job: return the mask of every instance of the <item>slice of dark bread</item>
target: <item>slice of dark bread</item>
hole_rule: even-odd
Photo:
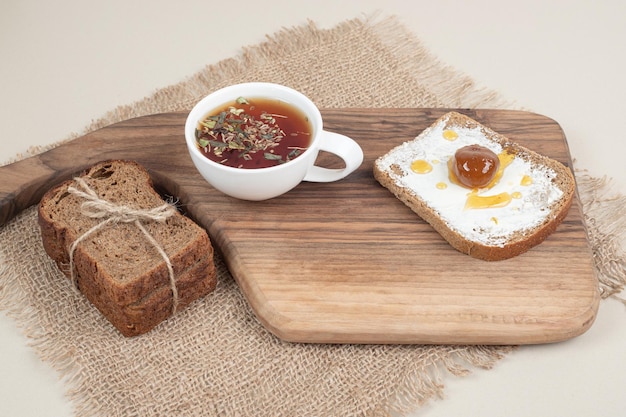
[[[70,187],[82,190],[75,178],[57,186],[45,193],[39,205],[38,217],[44,249],[68,277],[72,276],[70,266],[70,246],[80,238],[73,255],[73,266],[75,283],[79,289],[124,336],[133,336],[147,332],[172,314],[175,298],[178,311],[197,299],[212,291],[216,285],[216,274],[213,259],[213,249],[206,231],[176,210],[165,220],[140,220],[143,226],[163,250],[171,264],[176,284],[177,296],[174,295],[167,264],[154,243],[149,240],[135,223],[114,222],[90,234],[84,234],[107,218],[92,218],[83,213],[82,206],[86,199],[69,191]],[[79,176],[99,198],[115,205],[140,210],[149,210],[166,203],[154,189],[148,171],[136,162],[115,160],[98,163]]]
[[[571,205],[575,191],[575,181],[570,169],[559,162],[525,148],[472,119],[457,112],[450,112],[440,118],[413,140],[398,146],[376,160],[374,164],[374,175],[380,184],[390,190],[393,194],[433,227],[455,249],[476,258],[490,261],[507,259],[519,255],[540,243],[555,230],[565,217]],[[498,155],[510,158],[510,164],[502,170],[503,177],[491,188],[478,190],[475,195],[487,197],[503,194],[510,200],[504,207],[468,208],[466,204],[471,190],[450,180],[448,162],[460,147],[477,144],[489,149]],[[414,170],[411,166],[415,160],[433,170]]]

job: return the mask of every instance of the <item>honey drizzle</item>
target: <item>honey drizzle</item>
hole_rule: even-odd
[[[458,133],[453,130],[449,129],[445,129],[442,134],[443,138],[447,140],[452,141],[456,140],[458,137]]]
[[[520,183],[520,185],[524,186],[528,186],[532,184],[533,182],[532,177],[531,177],[528,175],[524,175],[521,180]]]
[[[427,161],[421,159],[417,160],[416,160],[411,163],[411,170],[416,173],[421,174],[425,174],[431,172],[433,168],[431,164]]]

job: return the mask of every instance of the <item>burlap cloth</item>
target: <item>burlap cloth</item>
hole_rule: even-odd
[[[42,251],[35,210],[30,208],[0,230],[0,307],[20,326],[41,358],[60,371],[67,387],[67,394],[79,416],[378,416],[411,412],[433,397],[441,397],[446,376],[467,374],[474,367],[489,368],[515,347],[390,345],[310,345],[285,343],[270,334],[259,324],[229,273],[219,258],[219,284],[215,292],[179,313],[147,335],[135,338],[122,338],[84,298],[73,291],[69,282]],[[244,49],[241,55],[208,67],[181,83],[163,89],[141,101],[114,110],[87,128],[86,132],[128,118],[159,112],[189,109],[200,98],[216,88],[243,81],[269,81],[289,85],[307,94],[321,107],[515,107],[490,90],[478,88],[472,80],[440,63],[393,17],[374,17],[347,21],[329,30],[319,30],[313,23],[275,33],[262,44]],[[578,172],[578,180],[598,269],[602,294],[605,298],[622,290],[625,280],[623,238],[626,198],[611,194],[606,181]]]

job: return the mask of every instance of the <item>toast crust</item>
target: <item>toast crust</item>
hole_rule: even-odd
[[[538,154],[506,138],[466,116],[456,112],[450,112],[440,118],[415,139],[397,147],[377,159],[374,164],[374,176],[378,182],[429,224],[455,249],[476,258],[489,261],[504,260],[521,254],[544,241],[564,219],[571,206],[575,192],[575,181],[570,169],[557,161]],[[406,162],[412,159],[426,157],[422,154],[409,155],[415,149],[411,146],[444,129],[477,132],[496,147],[514,155],[538,173],[549,172],[550,178],[545,183],[561,195],[542,207],[533,206],[539,220],[530,227],[512,227],[506,236],[496,243],[490,243],[488,237],[472,237],[462,232],[458,224],[451,223],[469,221],[461,214],[454,221],[430,199],[424,197],[423,190],[406,180],[412,174]],[[489,209],[497,216],[497,209]],[[449,187],[461,187],[453,184]]]

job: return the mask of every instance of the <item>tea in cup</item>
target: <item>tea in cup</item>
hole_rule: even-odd
[[[186,141],[192,161],[204,179],[215,188],[230,196],[246,200],[265,200],[284,194],[303,181],[316,182],[330,182],[342,179],[357,169],[363,161],[363,151],[352,138],[324,130],[320,112],[313,102],[301,93],[286,86],[270,83],[253,82],[233,85],[213,92],[197,103],[188,115],[185,126]],[[345,166],[337,170],[315,165],[319,151],[329,152],[343,160]]]

